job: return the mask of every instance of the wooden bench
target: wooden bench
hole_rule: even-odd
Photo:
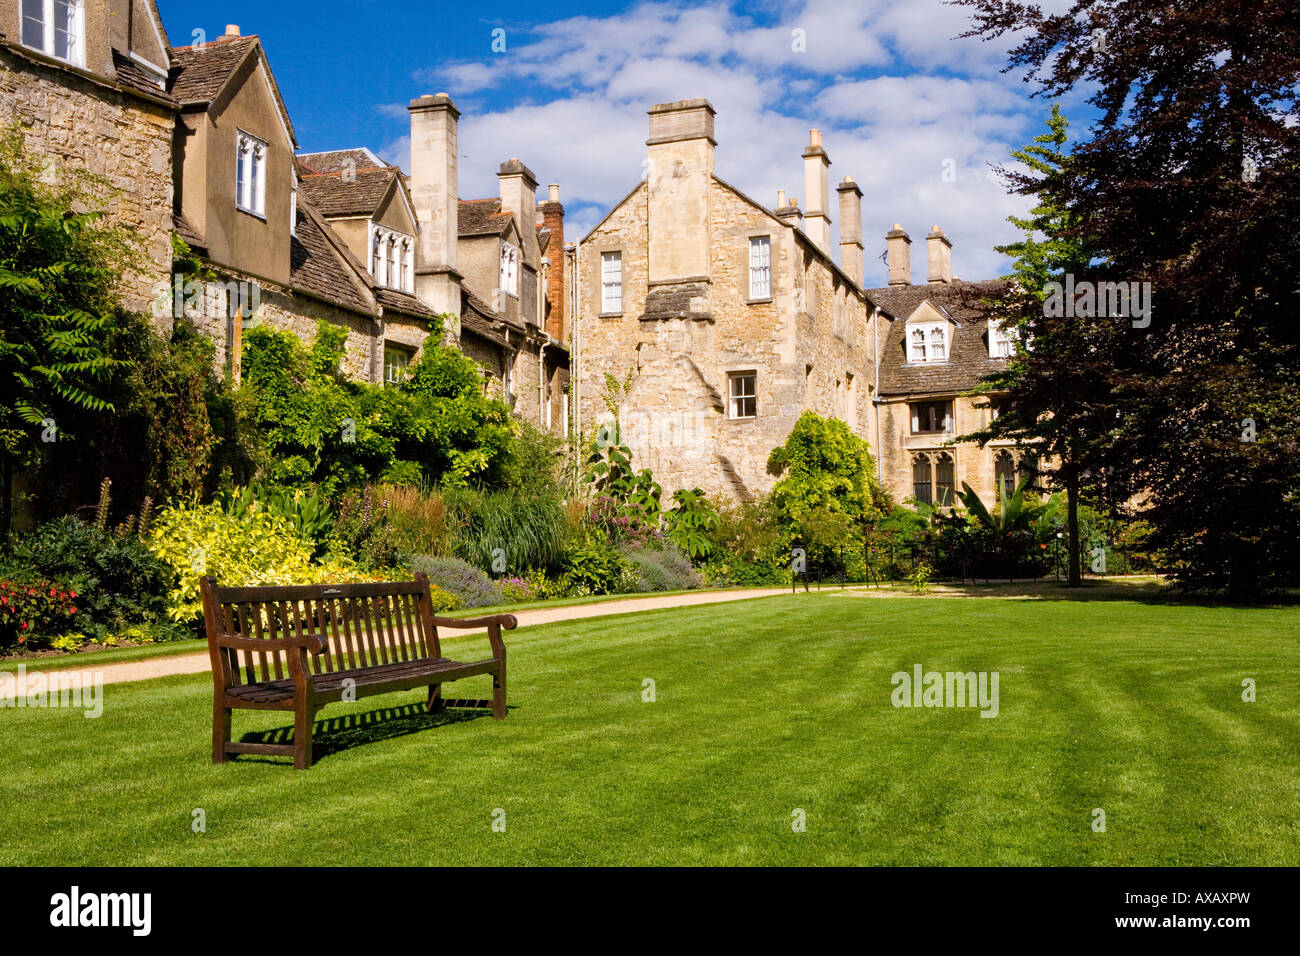
[[[437,618],[433,613],[427,576],[421,573],[408,582],[270,587],[220,587],[211,576],[201,579],[202,602],[214,681],[213,763],[223,763],[231,753],[293,755],[295,769],[307,769],[312,763],[312,729],[316,712],[327,703],[428,686],[428,711],[442,709],[441,684],[465,677],[491,673],[494,687],[492,700],[456,701],[457,706],[490,706],[496,719],[506,717],[506,652],[500,630],[516,628],[517,620],[510,613],[471,619]],[[231,742],[231,715],[234,708],[293,711],[295,720],[293,744]],[[486,628],[492,656],[482,660],[462,662],[442,657],[438,627],[461,629]]]

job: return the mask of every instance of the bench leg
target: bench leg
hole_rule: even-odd
[[[442,711],[445,707],[441,692],[441,684],[432,684],[429,689],[427,708],[427,712],[431,714]]]
[[[232,712],[230,708],[223,707],[220,698],[214,698],[212,763],[219,764],[226,762],[227,758],[225,746],[231,740],[231,724]]]
[[[294,751],[294,769],[304,770],[310,768],[312,761],[312,732],[314,721],[314,712],[310,707],[300,706],[295,714]]]
[[[494,718],[498,720],[504,719],[507,715],[506,692],[506,680],[505,663],[503,659],[500,670],[493,675],[493,688],[492,709]]]

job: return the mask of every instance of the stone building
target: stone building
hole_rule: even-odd
[[[107,196],[106,210],[111,220],[128,227],[138,238],[147,266],[123,278],[123,301],[132,310],[147,311],[165,287],[171,266],[172,198],[171,168],[176,104],[167,87],[171,48],[153,0],[86,0],[68,5],[7,3],[0,7],[0,123],[18,122],[28,152],[46,159],[48,176],[54,178],[73,166],[104,177],[115,190]],[[164,332],[171,319],[159,316]]]
[[[745,499],[769,490],[775,479],[765,471],[769,451],[783,440],[805,409],[840,418],[865,435],[872,416],[874,320],[869,300],[861,287],[861,245],[852,230],[861,193],[851,183],[839,195],[850,219],[842,264],[830,256],[829,159],[816,130],[803,156],[810,199],[805,213],[792,201],[770,210],[715,175],[714,110],[706,100],[696,99],[654,106],[650,111],[647,175],[578,245],[576,253],[579,352],[577,397],[583,429],[592,430],[605,420],[607,398],[619,401],[623,433],[640,466],[651,468],[666,490],[697,487],[716,495]],[[627,391],[608,395],[609,376]]]
[[[569,362],[563,306],[563,207],[558,198],[558,185],[551,184],[546,202],[536,201],[537,181],[532,171],[515,157],[503,162],[498,169],[499,196],[466,200],[459,197],[458,110],[445,93],[411,101],[411,189],[420,225],[422,258],[417,268],[417,289],[424,300],[455,316],[455,333],[463,350],[489,372],[489,384],[521,417],[556,433],[567,434]],[[549,255],[557,253],[555,269]]]
[[[978,300],[994,284],[957,282],[951,275],[951,242],[936,228],[929,239],[930,275],[926,286],[912,286],[907,235],[898,227],[889,233],[890,287],[864,290],[861,191],[850,176],[839,182],[832,207],[828,153],[815,128],[802,155],[806,208],[782,191],[770,210],[715,174],[714,109],[703,98],[656,105],[649,110],[646,175],[577,245],[572,255],[576,414],[578,426],[589,434],[610,420],[612,403],[638,467],[650,467],[667,492],[696,486],[714,495],[744,500],[769,491],[776,479],[766,471],[767,458],[806,410],[843,420],[872,446],[883,482],[898,501],[914,494],[926,501],[964,479],[983,495],[992,495],[995,471],[1021,464],[1015,449],[958,447],[954,439],[990,413],[962,394],[1006,358],[1005,335],[990,343]],[[833,212],[841,218],[838,262],[830,250]]]

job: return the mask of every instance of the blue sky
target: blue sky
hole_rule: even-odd
[[[495,167],[512,155],[530,165],[542,185],[559,182],[574,236],[589,228],[640,179],[649,105],[692,96],[707,96],[717,110],[717,174],[769,207],[782,187],[805,205],[801,154],[812,126],[822,130],[834,185],[849,174],[862,186],[868,285],[884,284],[884,232],[900,221],[913,237],[914,281],[925,282],[923,235],[936,223],[953,239],[953,269],[961,278],[986,278],[1005,266],[991,246],[1016,238],[1005,217],[1024,208],[1023,200],[1007,196],[988,168],[1041,130],[1049,104],[1030,97],[1019,79],[999,74],[1006,45],[953,40],[965,25],[965,12],[934,0],[795,0],[789,3],[670,2],[436,3],[364,0],[268,3],[264,0],[158,0],[173,45],[188,45],[200,29],[212,40],[230,23],[261,36],[304,151],[364,145],[402,166],[408,158],[406,102],[422,93],[447,91],[461,110],[461,194],[464,199],[496,194]],[[496,29],[504,30],[504,53],[492,50]],[[1064,104],[1068,114],[1084,116],[1078,101]]]

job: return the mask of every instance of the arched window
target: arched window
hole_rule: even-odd
[[[953,458],[947,453],[942,453],[936,458],[935,469],[935,502],[942,507],[949,507],[953,504],[955,493],[955,464]]]
[[[1016,484],[1014,459],[1010,452],[1004,450],[997,453],[994,460],[995,480],[995,488],[999,490],[1005,488],[1005,494],[1009,496],[1013,493]]]
[[[1021,481],[1029,480],[1028,490],[1039,490],[1038,475],[1038,463],[1037,456],[1031,452],[1026,452],[1021,457],[1019,465],[1019,476]]]
[[[383,242],[383,235],[378,231],[376,231],[373,238],[372,251],[372,277],[377,285],[384,285],[383,267],[384,263]]]
[[[413,262],[413,245],[410,239],[408,238],[403,240],[402,246],[401,275],[401,289],[409,293],[413,292],[413,287],[411,283],[411,278]]]
[[[399,252],[399,241],[396,236],[390,234],[387,240],[387,252],[388,262],[386,286],[397,287],[400,280],[400,274],[398,262]]]
[[[914,486],[913,495],[917,501],[928,504],[932,503],[931,463],[929,457],[923,454],[918,456],[914,459],[913,470],[913,478]]]

